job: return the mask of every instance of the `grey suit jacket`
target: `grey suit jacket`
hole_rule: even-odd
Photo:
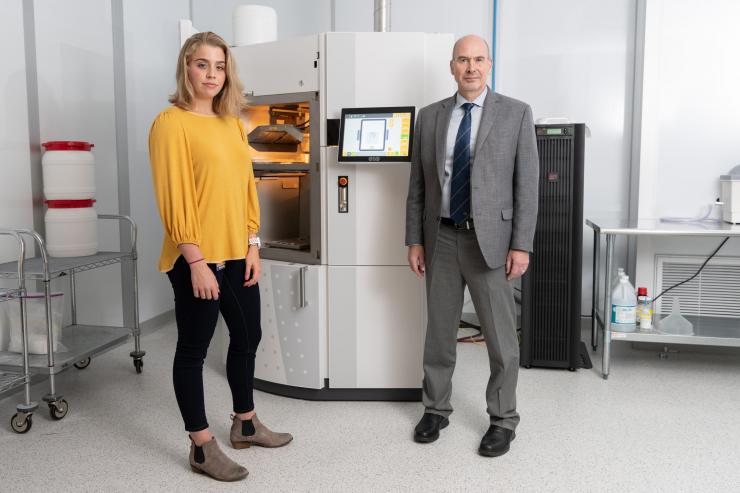
[[[493,269],[505,264],[507,252],[511,249],[531,251],[537,218],[539,167],[536,140],[531,108],[523,102],[495,93],[489,89],[483,108],[477,139],[474,159],[471,165],[471,213],[479,246],[488,266]],[[424,246],[426,262],[432,262],[440,221],[441,201],[447,132],[455,100],[455,95],[421,109],[416,120],[406,215],[406,245],[420,244]]]

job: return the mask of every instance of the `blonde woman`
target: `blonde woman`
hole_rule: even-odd
[[[157,116],[150,130],[149,147],[155,192],[165,233],[158,269],[167,274],[174,290],[178,338],[173,367],[173,377],[176,399],[191,441],[189,460],[193,470],[223,481],[241,480],[248,475],[248,471],[225,455],[210,432],[205,413],[202,366],[220,311],[229,329],[230,341],[227,359],[227,379],[232,392],[233,412],[230,440],[233,447],[239,449],[255,445],[279,448],[293,440],[290,434],[272,432],[260,423],[255,413],[253,397],[255,354],[261,338],[259,289],[257,283],[260,273],[259,206],[244,126],[238,117],[245,104],[234,61],[227,44],[217,34],[206,32],[189,37],[180,51],[176,72],[177,90],[170,98],[172,105]]]

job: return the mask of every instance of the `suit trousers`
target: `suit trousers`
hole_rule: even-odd
[[[452,413],[451,398],[453,373],[456,361],[457,334],[464,300],[464,287],[468,286],[486,344],[491,372],[486,391],[487,410],[491,423],[514,431],[519,421],[519,416],[516,410],[516,390],[519,362],[519,349],[516,326],[516,310],[512,287],[507,279],[504,266],[492,269],[487,266],[478,244],[474,230],[457,230],[447,225],[440,225],[433,257],[427,266],[426,280],[428,321],[423,360],[424,369],[423,402],[426,412],[447,416]]]

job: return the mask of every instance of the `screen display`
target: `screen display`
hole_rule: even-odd
[[[547,128],[546,131],[547,135],[560,135],[563,133],[563,129],[561,128]]]
[[[410,162],[413,137],[413,131],[415,111],[415,107],[384,107],[382,108],[344,108],[342,112],[339,147],[339,162]]]

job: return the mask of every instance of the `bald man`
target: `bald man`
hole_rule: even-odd
[[[510,281],[526,272],[536,224],[539,168],[535,134],[531,109],[527,104],[495,93],[486,84],[493,64],[487,43],[480,37],[470,35],[457,40],[449,67],[458,87],[455,95],[421,109],[417,117],[406,213],[406,239],[409,266],[417,276],[426,278],[428,324],[424,351],[423,416],[415,429],[414,438],[419,443],[434,442],[449,423],[453,374],[456,358],[457,332],[462,311],[464,288],[468,286],[487,346],[491,372],[486,392],[487,410],[491,423],[480,443],[479,454],[492,457],[507,453],[520,418],[515,405],[519,360],[515,304]]]

